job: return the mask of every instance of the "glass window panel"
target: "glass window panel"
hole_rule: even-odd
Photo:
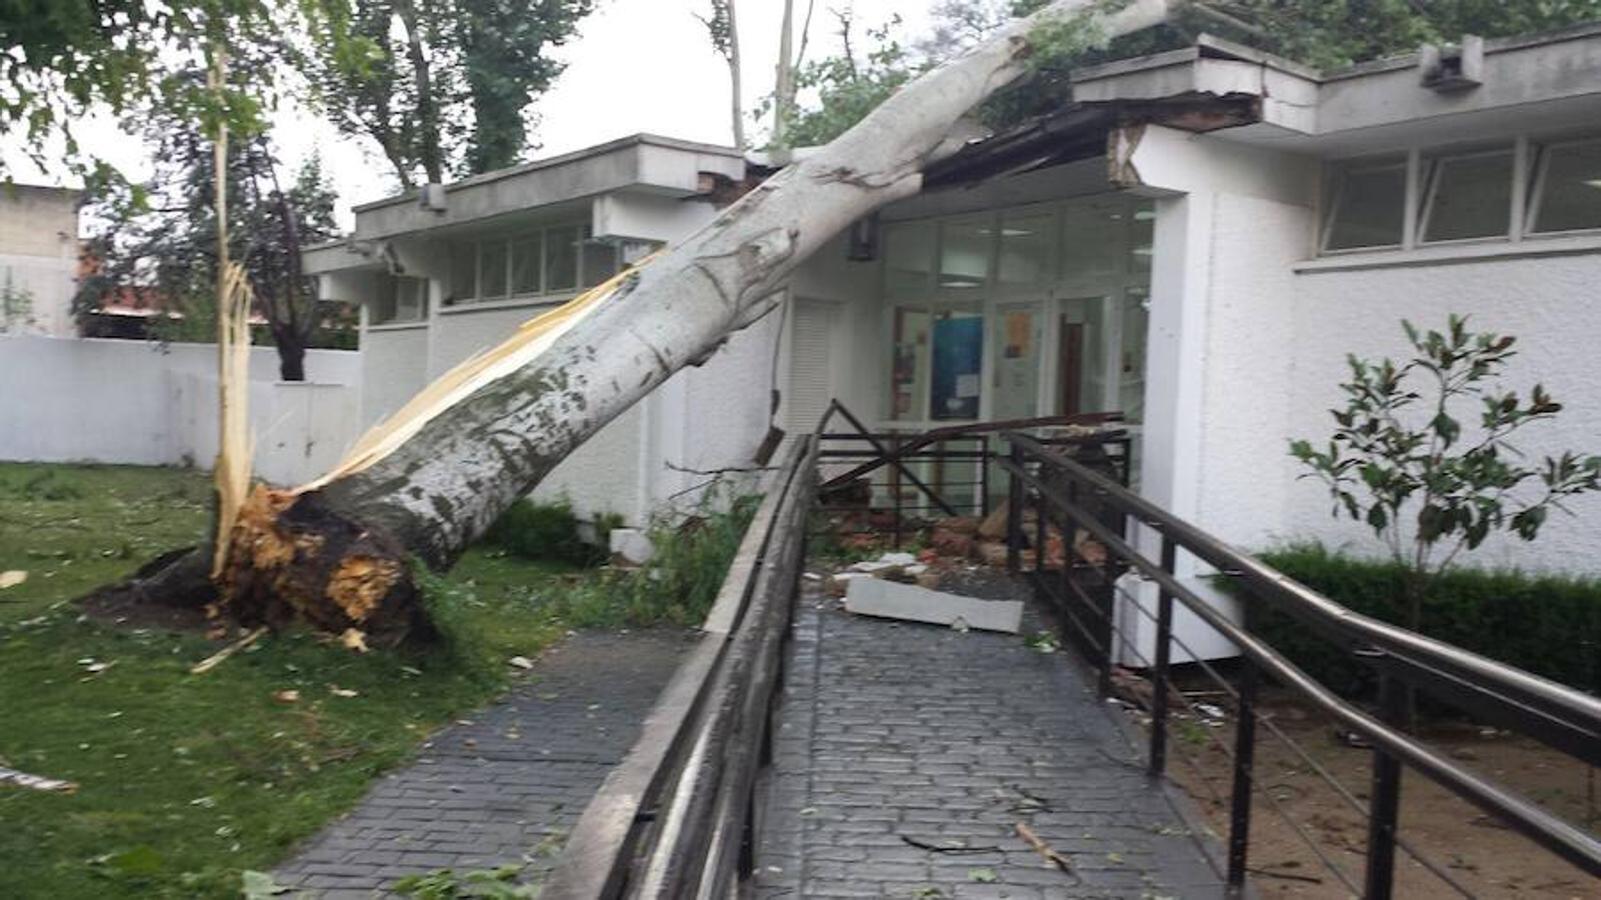
[[[887,227],[884,233],[886,260],[886,292],[890,297],[924,298],[930,289],[934,249],[934,225],[928,222],[894,224]]]
[[[1002,215],[998,268],[998,280],[1004,285],[1019,286],[1031,286],[1040,284],[1054,277],[1054,246],[1055,216],[1049,213]]]
[[[993,244],[993,228],[988,217],[948,221],[941,224],[942,234],[939,287],[946,289],[971,289],[982,288],[987,280],[990,255]]]
[[[983,314],[976,310],[946,310],[935,315],[931,332],[931,365],[929,407],[929,418],[936,420],[961,419],[976,419],[979,415],[982,382],[981,375],[983,348]]]
[[[1131,208],[1132,220],[1129,233],[1129,271],[1134,274],[1146,274],[1150,273],[1155,219],[1154,201],[1142,200],[1134,203]]]
[[[450,290],[446,300],[453,302],[469,302],[476,299],[477,293],[476,269],[477,265],[477,250],[474,244],[458,244],[451,247],[451,269]]]
[[[1130,287],[1125,294],[1122,312],[1120,357],[1119,364],[1118,409],[1124,413],[1130,423],[1142,423],[1145,386],[1145,352],[1149,317],[1148,306],[1148,290],[1142,287]]]
[[[538,294],[542,289],[543,246],[540,233],[519,239],[512,244],[512,293],[517,294]]]
[[[1400,245],[1403,239],[1406,199],[1406,167],[1403,161],[1388,164],[1347,169],[1336,176],[1333,206],[1325,248],[1329,250],[1339,250]]]
[[[993,346],[994,359],[992,381],[995,390],[991,406],[991,417],[996,420],[1033,417],[1037,415],[1041,357],[1042,323],[1037,304],[1007,304],[998,307]]]
[[[582,253],[583,287],[590,287],[600,284],[615,275],[619,268],[619,254],[617,245],[610,241],[585,240]]]
[[[1545,170],[1534,228],[1534,232],[1553,232],[1601,228],[1601,140],[1587,143],[1548,148],[1545,152]]]
[[[1433,181],[1423,240],[1438,241],[1504,236],[1509,232],[1512,185],[1513,153],[1508,151],[1440,159],[1432,165]]]
[[[479,273],[482,297],[489,299],[504,298],[507,294],[508,262],[508,243],[497,240],[484,242],[480,245],[479,256]]]
[[[904,307],[896,307],[894,315],[894,334],[891,412],[891,418],[901,420],[922,418],[921,400],[926,394],[929,360],[929,339],[930,315],[927,310]]]
[[[1067,205],[1064,212],[1061,256],[1063,277],[1071,282],[1119,273],[1122,269],[1121,252],[1126,229],[1126,205],[1121,201],[1103,201],[1074,202]]]
[[[1106,342],[1105,313],[1106,297],[1087,297],[1064,300],[1060,328],[1058,403],[1060,414],[1072,414],[1108,411],[1106,384]]]
[[[369,325],[380,325],[393,322],[396,318],[397,306],[395,276],[383,273],[375,277],[376,289],[373,302],[369,308]]]
[[[395,320],[400,321],[414,322],[426,319],[428,283],[426,279],[414,277],[396,277]]]
[[[546,288],[547,292],[572,290],[577,287],[579,226],[562,226],[546,230],[544,235],[546,255]]]

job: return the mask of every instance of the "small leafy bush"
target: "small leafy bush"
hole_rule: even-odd
[[[699,513],[679,521],[658,521],[650,532],[654,550],[651,560],[639,569],[606,571],[601,577],[588,578],[571,585],[552,601],[553,612],[572,627],[612,627],[660,624],[690,625],[698,623],[710,609],[760,500],[757,496],[735,498],[725,509],[715,510],[713,502],[704,503]]]
[[[1581,690],[1601,691],[1601,580],[1529,575],[1515,571],[1460,568],[1443,573],[1432,584],[1422,603],[1422,633]],[[1300,544],[1260,555],[1268,564],[1354,611],[1395,624],[1406,624],[1406,568],[1403,564],[1356,559],[1335,553],[1318,544]],[[1253,605],[1252,628],[1311,675],[1345,696],[1368,697],[1373,689],[1373,671],[1288,616]]]
[[[578,519],[570,503],[565,500],[549,503],[541,503],[525,498],[514,504],[491,527],[485,535],[484,541],[498,546],[510,553],[529,559],[554,561],[579,566],[593,566],[603,562],[606,556],[604,547],[585,542],[580,535]]]

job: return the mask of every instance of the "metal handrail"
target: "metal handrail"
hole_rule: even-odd
[[[1002,437],[1098,491],[1098,497],[1181,545],[1220,572],[1249,584],[1257,594],[1277,608],[1348,643],[1350,649],[1377,648],[1408,668],[1429,669],[1454,675],[1472,689],[1495,694],[1523,708],[1504,709],[1500,718],[1520,721],[1521,727],[1592,763],[1601,764],[1601,699],[1444,642],[1357,613],[1282,574],[1259,559],[1238,551],[1202,530],[1027,435],[1010,431]],[[1548,722],[1523,716],[1524,709],[1534,709],[1576,731],[1567,741],[1550,740]],[[1428,672],[1418,672],[1421,681]]]
[[[1012,432],[1002,435],[1013,447],[1011,458],[997,461],[1012,477],[1012,561],[1017,559],[1024,486],[1160,588],[1151,755],[1152,772],[1161,773],[1164,758],[1168,647],[1171,640],[1171,601],[1175,600],[1237,647],[1248,662],[1239,697],[1241,701],[1233,821],[1230,839],[1230,883],[1242,885],[1248,828],[1254,689],[1258,670],[1297,690],[1375,747],[1375,796],[1370,825],[1368,896],[1389,897],[1399,792],[1398,765],[1404,763],[1507,823],[1557,855],[1594,875],[1601,875],[1601,841],[1521,797],[1470,772],[1393,727],[1353,707],[1279,654],[1269,644],[1237,625],[1174,576],[1175,549],[1181,546],[1229,576],[1248,580],[1257,598],[1335,631],[1366,659],[1401,662],[1384,674],[1388,708],[1394,712],[1394,679],[1404,680],[1424,669],[1442,670],[1480,690],[1489,705],[1502,704],[1501,716],[1539,725],[1535,712],[1581,731],[1601,728],[1601,702],[1574,690],[1458,648],[1355,614],[1028,436]],[[1030,459],[1095,491],[1097,499],[1136,519],[1163,536],[1162,562],[1153,562],[1058,487],[1027,469]],[[1103,686],[1108,682],[1113,658],[1109,639],[1102,654]],[[1539,710],[1525,708],[1519,698],[1539,704]]]
[[[751,875],[739,847],[752,833],[750,814],[780,663],[781,646],[800,572],[804,524],[816,489],[817,441],[812,435],[796,437],[784,462],[768,479],[765,498],[752,520],[702,630],[700,642],[691,650],[653,707],[634,746],[597,791],[572,831],[560,864],[546,881],[540,897],[573,900],[624,897],[724,897],[734,881]]]

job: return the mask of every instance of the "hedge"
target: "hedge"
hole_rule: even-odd
[[[1460,568],[1440,577],[1422,607],[1422,631],[1427,635],[1545,677],[1593,693],[1601,691],[1601,580],[1554,576],[1533,576],[1515,571]],[[1319,544],[1304,544],[1259,554],[1266,563],[1352,610],[1388,622],[1405,625],[1402,569],[1394,563],[1356,559],[1331,552]],[[1326,686],[1349,696],[1367,696],[1373,687],[1371,670],[1294,620],[1253,603],[1251,628]]]

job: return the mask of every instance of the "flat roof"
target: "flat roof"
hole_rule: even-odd
[[[691,141],[650,133],[641,132],[565,153],[532,160],[512,166],[470,176],[444,185],[447,192],[478,186],[576,162],[629,147],[648,145],[689,152],[724,156],[740,160],[744,157],[735,147]],[[354,206],[352,210],[356,213],[404,202],[416,200],[420,189],[413,189],[394,196]]]

